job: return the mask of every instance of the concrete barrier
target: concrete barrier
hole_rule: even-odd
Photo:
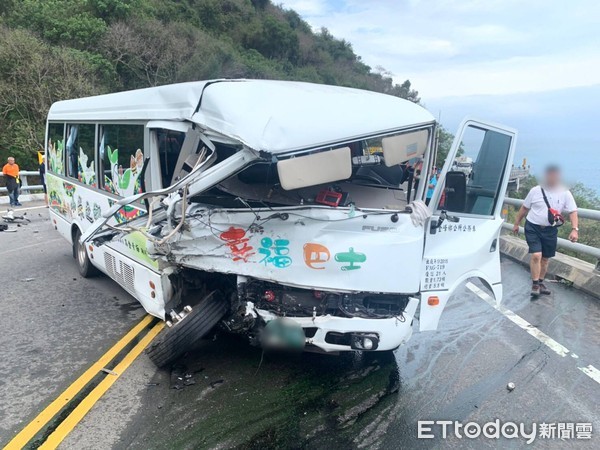
[[[571,282],[575,288],[579,289],[597,298],[600,298],[600,272],[596,271],[594,265],[573,257],[559,253],[549,262],[548,275]],[[500,247],[501,253],[527,266],[530,258],[527,245],[525,241],[514,236],[506,235],[502,235],[500,239]]]
[[[22,202],[36,201],[40,201],[44,199],[44,195],[43,193],[41,194],[23,194],[19,195],[19,202],[24,203]],[[6,196],[0,196],[0,205],[6,205],[10,204],[9,197],[5,195]],[[28,205],[23,205],[26,206]]]

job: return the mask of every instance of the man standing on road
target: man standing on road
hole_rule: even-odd
[[[19,166],[15,162],[14,157],[9,157],[7,161],[9,162],[3,167],[2,171],[6,179],[6,185],[9,196],[11,206],[23,206],[18,202],[19,192]]]
[[[561,214],[568,213],[572,228],[568,238],[572,242],[577,242],[579,229],[578,224],[577,206],[571,192],[561,184],[561,176],[560,169],[556,166],[549,166],[545,172],[545,177],[543,185],[539,185],[531,189],[517,215],[513,230],[516,235],[519,231],[519,227],[522,220],[526,215],[525,235],[531,256],[530,267],[532,282],[531,296],[536,299],[540,294],[547,295],[551,293],[543,283],[548,267],[549,259],[555,255],[558,235],[558,228],[563,222]]]
[[[428,207],[433,195],[435,188],[437,184],[437,171],[435,168],[434,170],[428,184],[427,189],[426,196],[426,200],[425,202]]]

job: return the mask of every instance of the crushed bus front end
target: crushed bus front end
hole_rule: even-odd
[[[421,330],[435,329],[448,299],[457,286],[470,277],[480,277],[499,298],[502,292],[497,241],[502,221],[498,199],[504,195],[516,132],[479,121],[465,120],[441,171],[435,165],[436,121],[422,106],[395,97],[351,89],[291,82],[240,80],[217,81],[181,85],[183,99],[189,98],[190,111],[162,121],[156,109],[146,126],[150,148],[142,154],[161,155],[158,147],[171,141],[178,151],[164,154],[164,159],[148,157],[148,173],[163,179],[156,188],[113,201],[109,210],[84,231],[81,241],[97,253],[92,264],[119,281],[122,268],[128,268],[127,249],[118,246],[134,234],[144,257],[151,285],[163,284],[148,295],[146,287],[135,282],[143,268],[130,269],[131,290],[147,311],[167,321],[167,334],[149,350],[157,365],[167,364],[215,326],[247,336],[251,343],[267,348],[301,349],[329,353],[345,351],[390,351],[409,340],[419,304]],[[479,156],[475,155],[472,174],[449,170],[462,144],[463,130],[479,133]],[[132,204],[146,212],[116,223],[113,217]],[[430,203],[425,201],[430,173],[439,178]],[[157,99],[165,99],[160,88],[151,88]],[[167,87],[171,95],[177,91],[176,85]],[[129,94],[122,102],[136,98]]]
[[[150,245],[149,252],[154,257],[196,274],[201,280],[226,275],[229,286],[219,288],[230,292],[230,316],[223,320],[223,326],[230,331],[246,334],[252,342],[263,346],[284,345],[285,339],[273,339],[273,333],[265,333],[265,328],[272,320],[285,319],[277,329],[285,336],[290,328],[297,328],[303,337],[303,346],[316,351],[333,352],[354,350],[379,351],[395,349],[411,337],[411,327],[419,301],[419,265],[413,262],[421,259],[423,225],[415,225],[409,211],[402,212],[312,207],[256,208],[240,210],[221,210],[205,204],[196,204],[192,198],[186,212],[186,223],[194,226],[185,227],[169,245]],[[389,276],[393,270],[399,276]],[[298,343],[290,343],[290,347],[297,347]]]

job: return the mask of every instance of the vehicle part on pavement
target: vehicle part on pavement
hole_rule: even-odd
[[[24,217],[28,214],[26,212],[21,215],[15,215],[13,210],[8,210],[6,214],[2,216],[3,220],[8,223],[23,224],[27,224],[31,222],[30,218]]]

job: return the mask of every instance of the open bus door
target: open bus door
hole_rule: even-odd
[[[501,302],[502,294],[499,247],[499,237],[502,223],[501,210],[510,174],[517,134],[515,130],[502,126],[474,120],[465,119],[460,126],[439,178],[430,206],[433,214],[425,230],[425,242],[421,273],[421,291],[420,330],[435,330],[447,302],[454,290],[470,278],[479,278],[492,290],[497,302]],[[473,162],[470,172],[450,170],[456,158],[461,156],[471,158]]]

